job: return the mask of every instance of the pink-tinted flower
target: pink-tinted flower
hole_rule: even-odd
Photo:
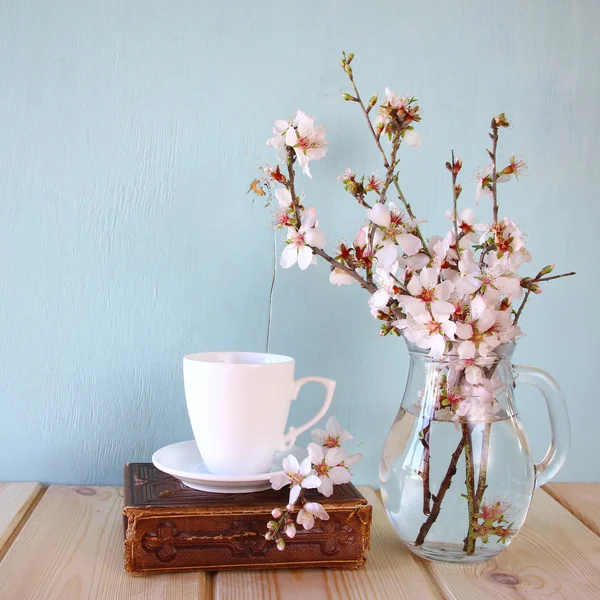
[[[298,110],[292,126],[287,129],[285,135],[285,143],[294,149],[299,163],[302,169],[303,173],[312,178],[308,164],[312,160],[318,160],[324,158],[327,152],[327,142],[324,126],[315,127],[315,121],[313,116],[307,115],[302,111]]]
[[[296,528],[294,523],[290,521],[285,526],[285,534],[290,538],[294,538],[296,534]]]
[[[345,285],[350,285],[356,283],[356,279],[346,272],[339,268],[334,268],[331,272],[329,278],[330,283],[340,286]]]
[[[329,520],[329,515],[321,504],[314,502],[306,502],[298,513],[296,521],[298,524],[303,526],[305,530],[309,530],[313,528],[315,523],[315,517],[316,517],[322,520]]]
[[[514,175],[517,180],[520,175],[527,174],[527,164],[523,160],[519,160],[513,155],[511,155],[509,161],[509,165],[502,170],[501,174],[511,176],[509,175]]]
[[[321,481],[318,491],[327,497],[333,495],[333,485],[343,484],[350,481],[350,472],[344,466],[340,466],[346,458],[344,451],[338,447],[324,450],[322,446],[315,443],[309,443],[308,448],[309,456],[315,472]]]
[[[482,197],[493,199],[492,185],[493,171],[493,164],[488,164],[488,165],[479,170],[475,175],[475,179],[477,188],[475,201],[477,205]],[[510,175],[498,173],[496,180],[497,183],[502,183],[510,180]]]
[[[275,196],[278,201],[280,208],[289,208],[292,203],[292,199],[290,191],[286,188],[282,187],[275,190]]]
[[[453,340],[456,330],[456,324],[450,321],[448,314],[432,315],[426,311],[416,316],[410,313],[406,319],[395,321],[393,325],[402,330],[406,338],[421,348],[430,349],[430,356],[436,359],[440,359],[445,350],[447,340]]]
[[[394,263],[397,259],[397,251],[396,244],[401,248],[403,252],[409,256],[416,254],[421,248],[421,243],[418,237],[410,233],[405,233],[406,229],[401,213],[397,209],[391,211],[384,205],[380,203],[376,203],[372,208],[366,210],[366,215],[373,223],[381,228],[377,230],[374,239],[374,245],[381,248],[375,253],[381,267],[385,268]],[[397,208],[390,204],[393,209]]]
[[[325,448],[338,448],[348,441],[352,440],[354,438],[345,430],[344,430],[336,418],[333,416],[327,420],[325,430],[319,429],[312,430],[312,438],[313,442],[320,445]]]
[[[355,179],[355,174],[351,168],[347,168],[344,172],[344,174],[342,175],[337,177],[337,179],[345,184],[349,183]]]
[[[397,267],[397,263],[394,263],[389,271],[382,268],[378,268],[374,276],[374,281],[381,287],[370,297],[368,302],[371,309],[380,309],[386,307],[389,299],[397,295],[400,290],[394,277]]]
[[[431,268],[423,268],[419,274],[415,274],[407,285],[407,288],[411,296],[402,296],[401,300],[401,304],[414,318],[425,314],[430,309],[436,319],[443,316],[447,316],[453,314],[455,309],[454,305],[447,301],[453,290],[453,284],[449,281],[443,281],[438,284],[438,270]]]
[[[388,87],[385,91],[386,97],[386,102],[380,106],[380,112],[376,120],[376,131],[385,133],[391,138],[395,133],[399,133],[407,144],[413,146],[419,146],[421,142],[421,137],[419,133],[414,131],[413,124],[421,120],[419,112],[419,107],[416,103],[415,99],[407,96],[399,96]]]
[[[510,509],[510,505],[507,500],[497,500],[493,502],[482,502],[480,508],[478,517],[490,523],[501,522],[505,520],[505,516]]]
[[[312,246],[321,249],[325,246],[325,237],[323,232],[315,227],[317,223],[316,210],[312,207],[304,216],[303,222],[299,230],[294,227],[288,228],[288,232],[286,246],[281,255],[280,264],[283,268],[289,268],[297,263],[301,270],[305,270],[313,261],[313,253]]]
[[[489,164],[481,169],[475,174],[476,188],[476,194],[475,203],[478,205],[482,197],[487,198],[493,198],[492,189],[491,190],[492,180],[491,176],[493,169],[493,165]]]
[[[499,344],[496,333],[489,331],[495,322],[497,312],[487,307],[483,298],[478,295],[470,302],[471,320],[469,323],[457,323],[456,336],[465,341],[458,345],[458,356],[462,359],[467,359],[474,358],[476,352],[485,357],[489,351],[496,347]]]
[[[364,189],[368,192],[373,191],[379,194],[383,188],[384,182],[381,178],[378,177],[376,173],[373,173],[367,182]]]
[[[275,135],[266,142],[268,146],[274,147],[277,151],[277,157],[281,162],[285,161],[287,154],[286,150],[285,137],[286,133],[290,126],[290,122],[283,120],[277,120],[274,125],[273,132]]]
[[[275,474],[271,476],[270,481],[273,489],[278,490],[287,485],[291,486],[289,499],[289,503],[293,505],[297,500],[300,494],[302,488],[310,489],[316,488],[321,484],[321,480],[314,473],[312,469],[310,457],[305,458],[300,464],[294,455],[290,454],[283,459],[283,471]]]

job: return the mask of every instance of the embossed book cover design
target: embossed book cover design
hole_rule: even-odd
[[[151,463],[133,463],[125,466],[124,520],[125,524],[125,570],[137,574],[162,571],[308,567],[325,567],[339,569],[356,569],[365,563],[365,552],[368,548],[372,508],[352,483],[336,486],[333,497],[324,498],[310,490],[308,494],[323,504],[330,516],[330,520],[320,522],[310,532],[299,529],[295,539],[287,540],[285,551],[278,551],[273,542],[267,542],[264,538],[271,511],[276,506],[286,506],[287,490],[239,494],[211,494],[190,489],[174,478],[159,471]]]

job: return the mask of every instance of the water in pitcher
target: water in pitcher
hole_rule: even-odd
[[[468,563],[492,557],[506,547],[524,522],[534,488],[535,475],[528,442],[517,415],[500,414],[496,420],[486,422],[470,422],[466,425],[451,421],[429,420],[427,445],[423,443],[424,424],[421,413],[417,406],[415,412],[401,408],[384,446],[380,471],[381,491],[388,514],[397,533],[413,552],[433,560]],[[471,523],[466,481],[466,452],[472,453],[473,493],[477,518]],[[471,448],[461,447],[465,426],[469,428]],[[485,487],[479,486],[482,461],[486,466]],[[466,540],[470,534],[474,540],[472,553],[466,552]],[[489,432],[489,442],[485,451],[484,437]]]

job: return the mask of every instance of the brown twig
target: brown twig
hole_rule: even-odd
[[[576,274],[576,272],[570,272],[562,274],[546,277],[539,277],[532,280],[528,283],[534,283],[545,282],[565,277],[572,276]]]
[[[439,491],[437,495],[433,496],[433,502],[429,516],[420,528],[418,535],[415,541],[415,545],[419,546],[423,544],[430,529],[437,519],[440,511],[443,500],[451,484],[453,476],[456,474],[458,461],[464,448],[465,441],[463,435],[461,438],[455,450],[452,455],[448,469],[440,485]]]
[[[515,316],[515,318],[513,322],[513,325],[517,325],[517,324],[522,313],[526,303],[531,293],[531,289],[527,289],[525,296]]]
[[[399,130],[394,135],[392,142],[392,148],[390,162],[386,167],[386,178],[382,187],[378,201],[380,204],[385,204],[387,192],[394,179],[394,169],[395,171],[397,153],[401,144],[401,134]]]
[[[425,515],[429,515],[431,511],[431,499],[432,495],[430,489],[430,438],[431,422],[430,420],[421,432],[421,442],[424,448],[423,457],[423,512]]]
[[[467,423],[461,425],[463,436],[465,443],[465,483],[467,492],[466,496],[468,505],[468,527],[467,534],[464,540],[463,550],[470,556],[474,553],[475,547],[475,540],[471,533],[474,531],[475,511],[475,490],[472,436],[473,426]]]
[[[453,218],[455,237],[455,242],[456,250],[459,260],[460,258],[460,253],[459,244],[460,240],[458,230],[457,200],[458,200],[456,189],[456,185],[457,173],[455,167],[455,161],[454,152],[452,149],[451,154],[451,164],[452,184],[453,206]]]
[[[295,212],[297,230],[300,229],[301,225],[300,211],[295,190],[295,172],[293,166],[296,159],[294,149],[291,147],[287,147],[287,154],[288,181],[286,185],[290,192]]]
[[[361,286],[372,294],[377,291],[377,286],[370,281],[365,280],[360,274],[353,269],[336,260],[323,250],[314,246],[310,246],[314,254],[320,256],[335,268],[339,269],[354,278]],[[301,223],[300,209],[295,190],[295,173],[294,169],[295,155],[294,149],[288,146],[287,168],[288,166],[288,181],[286,185],[290,192],[294,209],[296,221],[296,227],[299,231]]]
[[[353,87],[355,95],[355,100],[361,108],[367,122],[369,130],[375,142],[377,147],[381,154],[386,173],[391,169],[393,174],[395,167],[395,155],[393,152],[393,159],[389,161],[381,143],[380,137],[375,130],[369,116],[369,111],[366,107],[360,95],[354,79],[352,70],[348,65],[344,69]],[[397,180],[397,175],[393,179],[399,198],[405,207],[410,218],[414,221],[416,219],[411,209],[410,205],[406,200],[401,190]],[[426,255],[431,257],[426,243],[420,231],[420,229],[417,224],[415,227],[415,233],[421,241],[423,249]]]
[[[523,286],[527,285],[527,290],[523,300],[518,309],[513,322],[513,325],[517,325],[520,317],[532,291],[531,285],[536,284],[540,282],[545,282],[565,277],[572,276],[576,274],[575,272],[570,272],[562,274],[547,277],[543,277],[541,272],[533,279],[525,281]]]
[[[416,218],[412,210],[411,205],[407,201],[399,185],[397,175],[394,179],[394,184],[397,192],[398,198],[404,206],[407,213],[412,220],[416,223]],[[427,256],[431,258],[431,254],[428,249],[427,244],[422,234],[418,225],[415,225],[414,232],[421,241],[423,251]]]
[[[489,448],[491,429],[491,422],[485,422],[482,435],[482,446],[480,462],[480,467],[474,508],[475,513],[479,513],[480,508],[483,497],[487,488],[487,471],[489,452]]]
[[[492,159],[493,170],[492,171],[492,183],[493,205],[493,222],[498,223],[498,213],[497,190],[497,159],[496,155],[497,151],[498,135],[498,126],[494,117],[491,124],[492,130],[491,138],[493,142],[492,147],[492,151],[490,155]]]

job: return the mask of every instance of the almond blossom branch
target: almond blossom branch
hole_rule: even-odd
[[[437,519],[439,514],[444,497],[451,485],[452,479],[456,473],[458,461],[466,443],[463,435],[460,440],[452,455],[448,469],[441,483],[438,494],[433,497],[434,501],[429,515],[427,519],[421,527],[415,541],[415,545],[419,546],[423,544],[430,529]]]
[[[455,236],[455,240],[457,248],[457,254],[458,252],[458,243],[459,239],[458,228],[457,200],[458,199],[456,191],[456,180],[457,174],[454,167],[455,163],[454,154],[454,150],[452,150],[451,155],[452,162],[451,163],[452,184],[453,206],[453,220]]]
[[[525,295],[523,300],[519,307],[518,311],[516,312],[515,317],[513,323],[516,326],[518,322],[520,317],[532,291],[531,288],[528,288]]]
[[[480,462],[480,467],[474,509],[477,514],[480,508],[483,497],[487,488],[487,471],[489,452],[489,446],[491,431],[491,423],[488,422],[484,424],[482,436],[482,446]]]
[[[399,131],[395,133],[392,143],[391,164],[386,167],[386,178],[383,185],[378,202],[382,204],[385,204],[388,189],[395,177],[394,172],[396,164],[396,156],[401,144],[401,133]]]
[[[301,222],[300,211],[295,189],[295,172],[293,166],[296,159],[294,149],[288,146],[287,151],[287,157],[288,179],[286,186],[290,191],[295,213],[296,223],[296,227],[298,230],[301,226]]]
[[[432,496],[430,488],[430,464],[431,460],[430,451],[430,439],[431,421],[429,421],[427,425],[421,430],[420,439],[424,448],[423,455],[423,471],[422,475],[423,479],[423,512],[426,516],[430,514],[431,510],[431,500]]]
[[[427,244],[421,232],[419,227],[416,223],[417,220],[412,210],[411,205],[407,201],[399,185],[398,180],[398,175],[396,175],[394,179],[394,184],[397,192],[398,198],[404,206],[407,213],[412,220],[415,224],[414,232],[421,241],[423,250],[426,255],[431,258],[431,254],[428,249]]]
[[[536,278],[530,281],[530,283],[546,282],[549,281],[565,277],[576,275],[576,272],[570,272],[562,274],[561,274],[548,277],[544,277]]]
[[[496,117],[492,121],[492,134],[489,134],[493,141],[492,150],[490,154],[492,161],[493,168],[492,173],[492,184],[493,206],[493,222],[498,223],[498,212],[497,189],[497,169],[496,158],[498,138],[498,126],[496,123]]]
[[[388,161],[387,157],[380,140],[381,132],[377,133],[373,125],[369,116],[369,112],[377,101],[377,95],[373,96],[369,102],[369,107],[367,108],[362,100],[353,76],[353,72],[350,64],[354,55],[349,53],[348,58],[343,52],[342,65],[351,83],[355,93],[353,100],[359,104],[367,122],[369,130],[381,154],[386,172],[386,183],[390,172],[392,173],[393,180],[399,199],[403,204],[409,216],[415,223],[415,228],[414,232],[418,236],[422,243],[423,250],[427,256],[431,256],[424,238],[416,221],[416,218],[399,185],[398,180],[398,175],[393,175],[396,166],[395,161],[398,148],[395,151],[393,145],[392,152],[392,160]],[[379,202],[385,202],[385,193],[380,198]],[[384,186],[386,193],[389,186],[389,182]],[[398,147],[401,141],[398,139]]]
[[[469,520],[467,534],[464,540],[464,544],[463,549],[467,555],[473,555],[475,548],[475,540],[471,534],[474,528],[475,502],[475,492],[474,469],[472,439],[472,432],[474,427],[472,424],[464,423],[461,425],[464,442],[465,454],[465,483],[467,491],[468,515]]]
[[[377,286],[373,283],[366,280],[356,271],[336,260],[320,248],[314,246],[310,246],[313,252],[324,259],[334,267],[346,273],[356,280],[361,286],[372,294],[377,290]],[[295,173],[294,169],[295,155],[294,149],[288,146],[287,156],[288,180],[286,186],[290,192],[296,220],[296,229],[300,229],[301,225],[300,207],[298,201],[295,188]]]
[[[521,282],[521,286],[527,289],[525,296],[516,313],[513,323],[516,326],[531,293],[541,293],[541,288],[536,284],[540,282],[545,282],[566,277],[575,275],[576,273],[572,272],[546,277],[543,276],[550,273],[554,267],[554,265],[549,265],[541,270],[534,279],[524,278]]]
[[[361,108],[367,121],[369,129],[378,148],[382,156],[384,166],[387,171],[390,167],[386,154],[380,142],[380,135],[377,134],[373,126],[369,116],[369,111],[375,104],[378,96],[374,95],[369,103],[369,109],[366,108],[363,102],[353,77],[352,67],[350,67],[350,63],[354,55],[350,53],[347,58],[345,53],[343,53],[342,65],[353,87],[356,96],[355,100]]]

